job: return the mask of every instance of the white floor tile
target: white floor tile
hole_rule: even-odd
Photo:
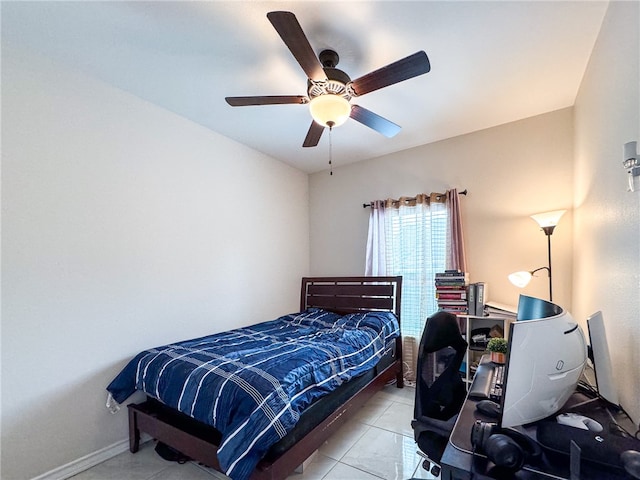
[[[338,463],[322,480],[380,480],[380,477],[375,477],[377,476],[371,474],[342,463]]]
[[[413,406],[415,402],[415,387],[405,386],[399,390],[394,383],[394,385],[387,386],[377,394],[382,398],[387,398],[395,402],[403,403],[409,405]]]
[[[413,438],[378,428],[373,426],[363,436],[347,453],[341,460],[341,462],[386,480],[403,480],[411,477],[421,460],[416,451],[416,445]]]
[[[319,449],[319,453],[336,460],[340,460],[355,444],[371,426],[356,420],[351,420],[342,427],[323,444]]]
[[[179,464],[171,461],[171,465],[157,474],[149,478],[149,480],[212,480],[216,477],[214,477],[206,471],[191,463]]]
[[[129,452],[125,452],[114,457],[86,471],[72,477],[73,480],[147,480],[171,466],[172,464],[164,460],[154,452],[155,443],[151,442],[142,445],[136,455]]]
[[[316,453],[310,464],[305,467],[303,473],[295,473],[289,476],[286,480],[322,480],[326,475],[337,463],[335,459],[325,456],[320,453]]]
[[[352,419],[362,423],[372,425],[384,412],[388,407],[392,405],[393,401],[386,397],[379,394],[376,394],[356,413]]]
[[[411,426],[411,422],[413,418],[414,409],[412,405],[408,405],[401,403],[394,402],[390,407],[386,409],[380,417],[374,422],[374,426],[410,437],[413,437],[413,430]]]

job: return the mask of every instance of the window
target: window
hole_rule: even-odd
[[[427,318],[438,310],[435,288],[435,274],[446,269],[465,269],[464,246],[457,191],[453,189],[444,194],[421,194],[413,198],[402,198],[398,200],[379,200],[372,202],[367,247],[365,275],[403,275],[402,291],[401,324],[403,340],[404,379],[410,383],[415,381],[416,366],[420,339]]]
[[[448,216],[444,203],[419,203],[410,206],[402,205],[398,208],[387,209],[385,223],[385,268],[388,275],[403,275],[402,298],[402,335],[419,339],[422,333],[426,318],[436,312],[438,308],[435,295],[434,273],[445,270],[447,249],[446,234]]]

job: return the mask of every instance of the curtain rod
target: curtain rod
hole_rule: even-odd
[[[466,188],[462,191],[457,193],[460,195],[464,195],[466,196],[468,192]],[[363,208],[371,207],[370,206],[372,205],[369,203],[364,203],[362,204]],[[412,198],[407,198],[405,199],[410,201],[412,200],[416,200],[416,197],[410,197]]]

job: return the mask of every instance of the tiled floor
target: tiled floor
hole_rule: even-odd
[[[391,385],[375,395],[356,416],[322,446],[302,473],[292,474],[288,480],[404,480],[411,478],[434,479],[431,475],[421,468],[422,459],[417,453],[410,422],[413,414],[414,389],[406,387],[402,390]],[[155,453],[153,443],[146,443],[137,454],[123,453],[72,478],[75,480],[201,480],[228,479],[224,475],[194,463],[178,464],[165,461]]]

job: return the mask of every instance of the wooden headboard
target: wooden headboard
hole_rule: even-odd
[[[367,276],[365,277],[303,277],[300,300],[300,311],[313,307],[320,308],[341,313],[349,313],[367,310],[393,312],[400,322],[402,276]]]

